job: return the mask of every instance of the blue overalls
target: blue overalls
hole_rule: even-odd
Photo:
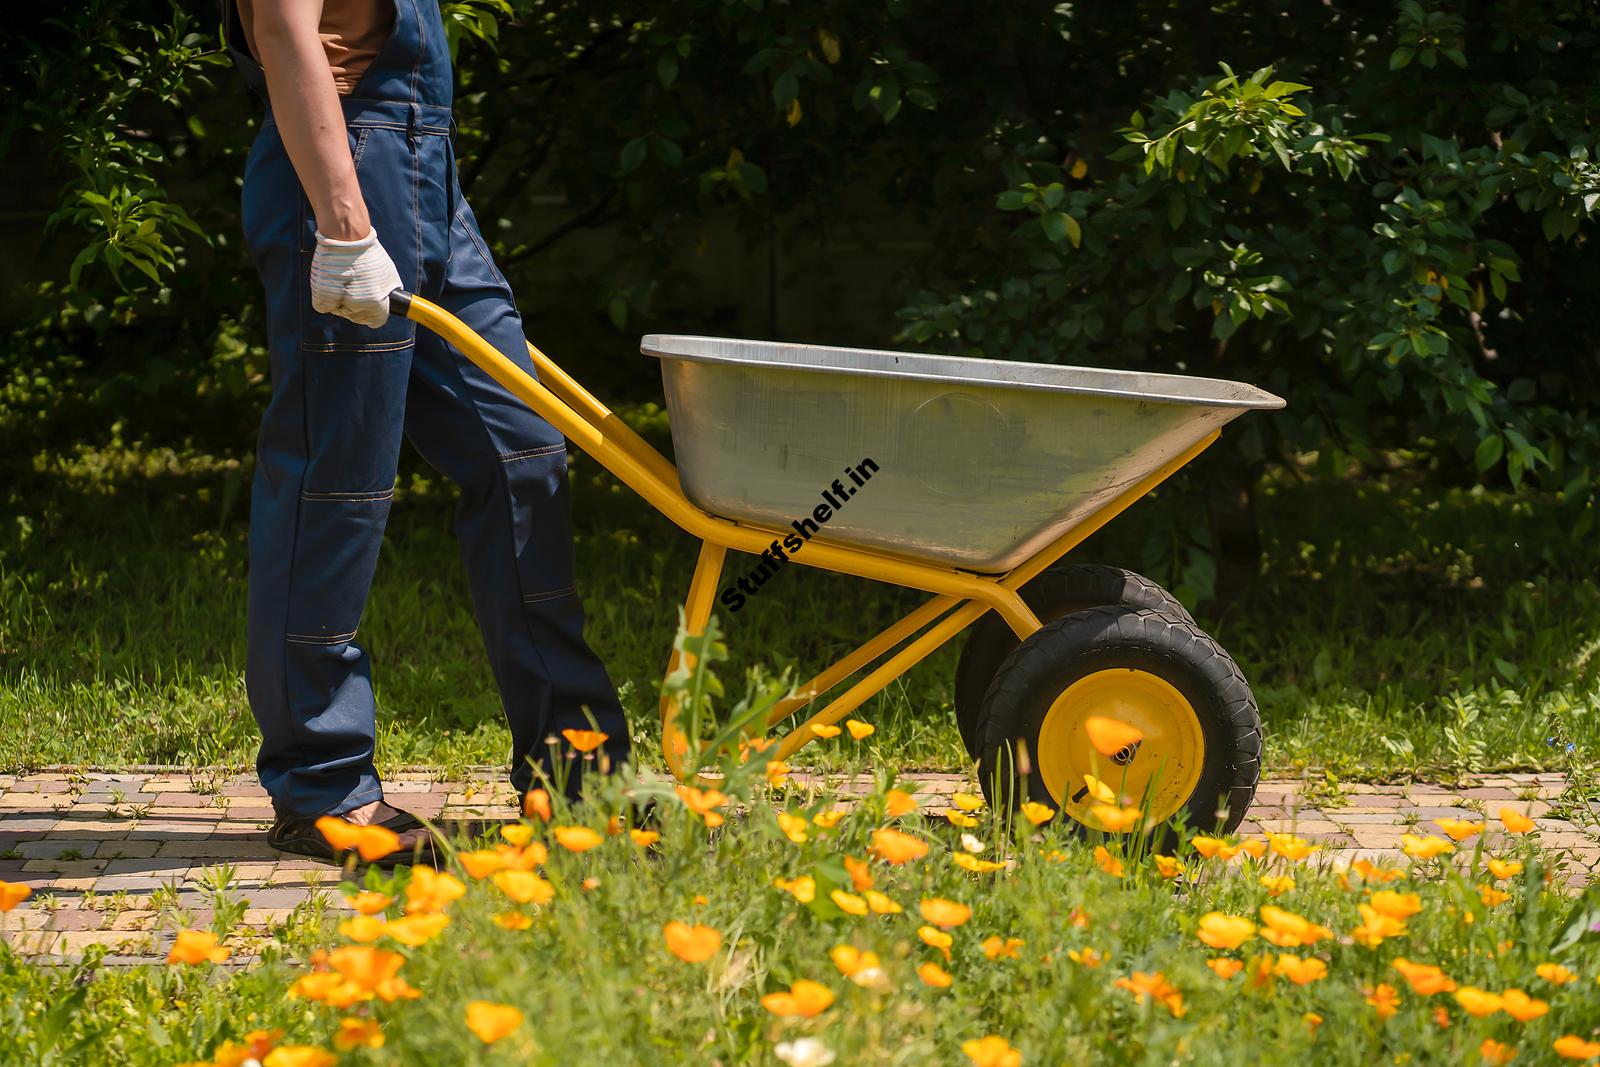
[[[428,462],[461,488],[454,521],[477,618],[512,735],[512,784],[521,792],[534,781],[532,762],[550,766],[549,738],[596,721],[613,767],[628,757],[629,743],[623,712],[606,670],[583,636],[583,611],[575,588],[565,445],[560,433],[437,336],[396,315],[376,331],[311,309],[308,280],[316,221],[280,138],[269,107],[246,166],[241,206],[245,241],[265,287],[272,393],[260,427],[250,520],[247,690],[261,732],[258,774],[280,815],[338,814],[383,797],[374,766],[375,710],[369,656],[355,643],[394,490],[402,431]],[[357,177],[375,229],[407,288],[445,307],[530,374],[534,373],[514,300],[458,187],[452,137],[452,70],[437,0],[397,0],[392,35],[343,104]],[[234,2],[224,0],[230,50],[247,83],[266,99],[263,71],[244,48]],[[574,793],[582,760],[564,760]]]

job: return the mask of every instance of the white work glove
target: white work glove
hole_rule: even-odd
[[[311,304],[316,312],[336,314],[358,324],[375,328],[383,326],[389,317],[389,294],[403,286],[393,261],[379,242],[374,229],[366,238],[354,241],[334,240],[316,232],[317,245],[310,269]]]

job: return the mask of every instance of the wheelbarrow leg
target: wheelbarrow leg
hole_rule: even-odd
[[[697,636],[703,633],[712,611],[726,553],[725,547],[708,542],[702,542],[684,606],[684,626],[689,634]],[[691,750],[691,745],[677,726],[678,702],[664,685],[660,705],[664,759],[672,773],[679,781],[687,781],[694,768],[684,766]],[[668,678],[681,665],[690,670],[696,661],[692,654],[681,654],[674,648],[666,670]]]

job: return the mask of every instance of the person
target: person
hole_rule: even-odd
[[[224,0],[225,38],[236,66],[267,107],[244,172],[241,218],[246,245],[263,282],[273,391],[261,421],[252,489],[249,546],[247,691],[263,739],[256,767],[276,813],[268,838],[280,850],[337,860],[314,821],[324,815],[391,828],[413,860],[434,844],[417,817],[388,804],[374,766],[375,706],[369,655],[356,640],[395,486],[402,434],[461,490],[454,523],[476,614],[512,737],[512,784],[525,794],[540,770],[577,795],[583,765],[558,738],[562,729],[597,729],[606,734],[600,766],[620,767],[630,752],[624,713],[605,667],[583,636],[584,616],[575,586],[565,443],[559,432],[439,338],[388,310],[395,289],[422,295],[453,313],[532,375],[517,304],[457,183],[450,53],[437,0]]]

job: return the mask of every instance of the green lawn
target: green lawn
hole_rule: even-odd
[[[1380,480],[1283,479],[1260,502],[1268,559],[1258,586],[1221,617],[1202,609],[1198,618],[1239,660],[1259,696],[1273,769],[1323,768],[1340,777],[1560,766],[1565,759],[1550,737],[1567,736],[1592,753],[1599,731],[1600,545],[1565,531],[1552,496],[1423,490],[1402,469]],[[243,684],[247,464],[201,455],[115,446],[0,461],[0,770],[50,764],[249,763],[256,743]],[[424,472],[404,474],[363,635],[376,663],[383,765],[426,764],[450,768],[505,760],[508,744],[449,530],[452,495],[448,485]],[[696,546],[582,456],[574,459],[581,581],[595,643],[610,664],[634,723],[641,752],[653,756],[657,688]],[[726,625],[735,665],[816,670],[917,602],[919,594],[793,567]],[[931,769],[965,766],[950,710],[950,684],[958,648],[955,642],[868,705],[880,760]],[[1136,565],[1142,534],[1137,506],[1072,558]],[[639,418],[660,439],[661,418],[645,411]]]

